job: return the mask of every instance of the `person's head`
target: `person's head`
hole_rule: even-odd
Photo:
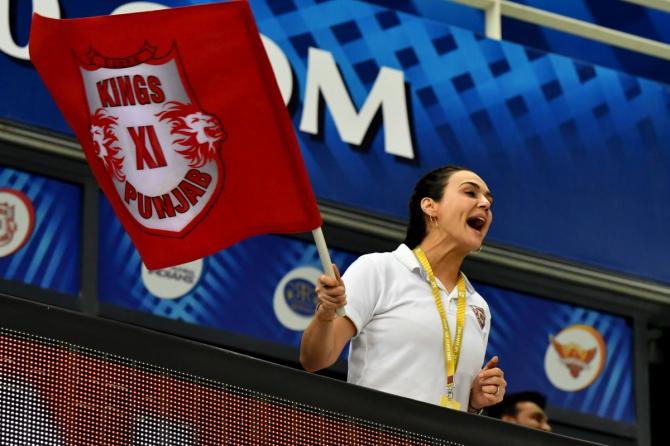
[[[505,397],[502,402],[488,408],[488,415],[509,422],[550,432],[551,428],[548,418],[544,410],[546,405],[546,398],[541,393],[529,391],[523,392],[513,393]]]
[[[487,185],[475,172],[462,167],[449,165],[434,170],[422,177],[416,185],[409,203],[409,219],[406,236],[404,243],[412,250],[419,245],[427,235],[435,231],[455,241],[461,249],[467,253],[480,248],[492,221],[491,205],[492,197]]]

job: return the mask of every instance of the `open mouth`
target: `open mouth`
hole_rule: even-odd
[[[471,217],[467,219],[466,223],[472,228],[478,231],[482,231],[481,230],[484,226],[486,224],[486,220],[482,217]]]

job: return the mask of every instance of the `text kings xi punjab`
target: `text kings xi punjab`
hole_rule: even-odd
[[[200,200],[212,182],[212,177],[207,173],[192,167],[184,176],[177,186],[168,193],[157,196],[146,196],[137,190],[130,181],[125,181],[125,186],[123,198],[127,205],[135,202],[140,216],[145,219],[151,218],[154,212],[159,219],[169,218],[186,212]],[[102,107],[109,108],[124,106],[145,105],[152,103],[157,104],[163,103],[166,97],[161,87],[161,81],[157,76],[125,75],[101,80],[96,83],[97,91]],[[136,148],[136,154],[135,158],[137,170],[152,169],[168,166],[159,140],[153,125],[126,128]]]

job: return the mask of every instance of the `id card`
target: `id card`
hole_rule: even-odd
[[[449,399],[447,395],[442,395],[440,399],[440,405],[447,408],[456,410],[460,410],[461,405],[459,401],[453,399]]]

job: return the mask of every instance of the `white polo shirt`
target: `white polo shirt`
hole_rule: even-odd
[[[442,327],[428,278],[412,251],[402,243],[394,252],[365,254],[350,266],[343,276],[347,294],[346,314],[356,327],[357,333],[351,343],[348,367],[348,382],[386,392],[439,405],[440,396],[445,394],[446,380]],[[460,357],[455,379],[455,397],[461,404],[461,410],[467,410],[471,383],[483,365],[490,327],[490,312],[487,304],[466,278],[466,316]],[[458,293],[456,287],[448,294],[439,279],[438,282],[452,337],[455,332]]]

